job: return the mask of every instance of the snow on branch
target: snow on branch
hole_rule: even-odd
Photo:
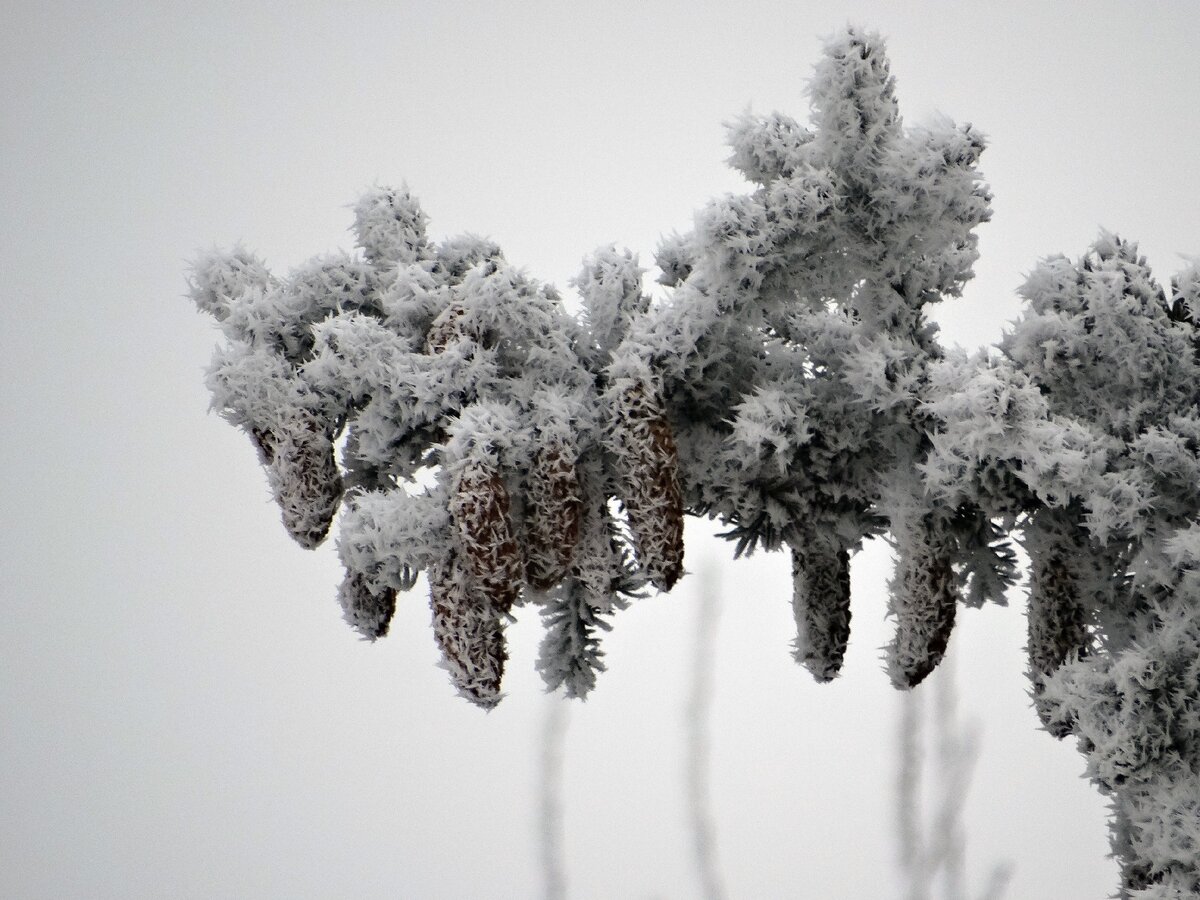
[[[347,574],[338,595],[349,625],[371,641],[385,635],[399,595],[427,576],[435,637],[455,690],[484,709],[500,702],[507,623],[522,604],[537,603],[546,630],[538,665],[549,689],[584,698],[604,668],[601,632],[651,585],[666,592],[684,575],[683,515],[717,519],[737,554],[790,549],[794,582],[795,658],[820,682],[837,677],[851,635],[850,559],[867,539],[886,536],[897,551],[890,609],[897,625],[885,666],[898,689],[917,686],[945,655],[959,606],[1004,601],[1017,576],[1012,540],[1022,540],[1031,560],[1028,672],[1040,721],[1056,737],[1077,736],[1097,784],[1113,796],[1127,896],[1164,897],[1200,889],[1200,789],[1196,523],[1200,513],[1200,267],[1193,263],[1163,290],[1133,244],[1105,232],[1080,259],[1043,259],[1021,289],[1028,309],[992,355],[945,351],[928,307],[961,294],[977,255],[976,228],[990,218],[990,193],[977,168],[986,141],[970,124],[905,125],[882,39],[852,28],[828,41],[810,87],[811,121],[746,113],[729,124],[730,162],[753,183],[746,193],[716,198],[696,213],[694,230],[664,239],[656,254],[663,294],[652,303],[637,256],[609,245],[588,256],[574,282],[583,313],[569,315],[558,292],[509,263],[495,242],[473,235],[431,238],[428,218],[409,189],[373,188],[354,207],[357,252],[319,257],[280,277],[242,247],[202,255],[191,268],[190,298],[225,334],[207,374],[215,408],[255,446],[289,533],[306,549],[322,543],[340,509],[338,549]]]

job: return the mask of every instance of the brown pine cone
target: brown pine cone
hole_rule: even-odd
[[[913,688],[932,672],[944,656],[955,619],[958,596],[955,576],[948,556],[928,522],[914,526],[918,533],[904,536],[900,541],[896,572],[891,585],[897,622],[895,638],[889,648],[888,669],[893,684],[900,689]]]
[[[463,562],[479,589],[496,609],[506,613],[516,600],[524,575],[524,561],[510,522],[510,498],[503,481],[496,469],[488,463],[480,460],[468,460],[458,476],[448,510],[456,527]]]
[[[507,658],[503,616],[477,587],[457,551],[452,550],[447,557],[429,569],[430,599],[434,634],[453,684],[461,695],[481,708],[490,709],[496,706],[501,698],[500,690],[504,667]]]
[[[376,593],[361,574],[347,572],[338,592],[338,598],[346,622],[366,639],[373,641],[386,635],[396,608],[397,590],[387,587]]]
[[[796,661],[808,669],[818,682],[830,682],[838,673],[843,663],[850,632],[850,573],[848,552],[825,539],[809,536],[801,546],[792,546],[793,608],[797,629],[794,654]]]
[[[657,396],[647,384],[633,380],[617,393],[611,443],[621,474],[624,502],[639,561],[652,583],[664,592],[671,589],[683,572],[683,500],[678,478],[678,454],[672,430]]]
[[[1056,705],[1043,698],[1046,678],[1051,675],[1070,657],[1086,657],[1090,651],[1091,641],[1087,626],[1087,613],[1081,597],[1079,563],[1087,552],[1088,541],[1080,529],[1064,521],[1051,521],[1038,530],[1040,539],[1030,544],[1031,579],[1027,613],[1029,674],[1033,685],[1034,705],[1043,724],[1050,733],[1061,740],[1072,732],[1073,724]]]
[[[527,536],[525,575],[528,584],[538,590],[548,590],[566,575],[579,537],[582,508],[581,490],[575,464],[575,455],[564,441],[553,439],[537,448],[534,454],[527,483]]]
[[[294,540],[307,550],[319,545],[327,535],[343,493],[343,482],[336,463],[333,441],[324,428],[310,418],[297,418],[274,430],[254,429],[252,436],[259,449],[275,499],[281,510],[283,524]]]

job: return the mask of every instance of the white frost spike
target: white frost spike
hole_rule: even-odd
[[[524,576],[524,562],[511,525],[509,494],[497,470],[487,462],[473,458],[464,463],[457,477],[449,508],[462,551],[463,563],[494,607],[506,612],[514,603]]]
[[[763,185],[770,185],[775,179],[791,177],[806,161],[806,148],[813,138],[813,134],[794,120],[776,112],[766,116],[758,116],[745,112],[727,125],[727,141],[733,151],[727,162],[751,181]]]
[[[198,258],[192,266],[188,280],[189,296],[199,310],[209,313],[218,321],[224,321],[229,315],[231,305],[240,301],[251,290],[265,291],[273,285],[274,280],[264,262],[252,253],[239,246],[228,252],[213,251]]]
[[[695,250],[690,245],[688,238],[676,233],[663,238],[655,252],[655,264],[661,269],[661,274],[656,280],[660,284],[672,287],[679,285],[689,277],[695,264]]]
[[[628,333],[631,323],[648,308],[649,297],[641,292],[643,270],[639,267],[637,257],[627,250],[620,252],[610,245],[594,252],[585,262],[584,268],[571,283],[580,291],[583,307],[583,320],[590,338],[591,345],[584,354],[592,364],[604,365],[610,358],[613,350]]]
[[[357,240],[369,261],[379,266],[412,264],[429,252],[425,230],[427,219],[415,197],[405,187],[400,190],[378,186],[363,195],[354,208]]]
[[[500,687],[507,655],[503,630],[504,626],[502,615],[472,581],[471,575],[456,550],[451,550],[448,556],[431,567],[428,573],[434,634],[453,684],[464,698],[484,709],[494,708],[501,698]]]
[[[879,164],[884,147],[901,135],[901,121],[895,94],[895,84],[882,40],[877,34],[849,30],[836,36],[827,43],[823,57],[817,65],[810,87],[818,130],[817,142],[833,152],[835,165],[857,180],[884,175]]]
[[[445,508],[445,496],[443,492],[409,495],[402,487],[376,491],[356,491],[341,516],[338,548],[341,559],[347,571],[361,574],[378,594],[385,587],[406,592],[414,585],[417,572],[426,569],[442,556],[451,534],[449,515]]]
[[[486,260],[503,260],[503,254],[500,247],[492,240],[471,234],[463,234],[444,239],[436,248],[436,258],[439,268],[455,283],[460,282],[467,272],[476,265]]]
[[[848,552],[826,538],[806,534],[802,543],[792,547],[793,607],[797,630],[794,653],[795,660],[809,670],[818,683],[831,681],[840,671],[847,647],[850,631],[850,573]]]
[[[326,536],[341,499],[343,491],[342,479],[336,464],[332,439],[313,417],[298,415],[271,429],[253,429],[252,435],[267,468],[272,491],[282,513],[282,522],[289,533],[303,548],[312,549],[319,545]]]

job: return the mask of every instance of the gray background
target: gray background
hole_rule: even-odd
[[[994,221],[981,229],[983,258],[965,298],[938,311],[947,343],[990,344],[1019,310],[1013,290],[1040,255],[1082,253],[1101,225],[1138,240],[1164,280],[1200,247],[1200,61],[1195,6],[1189,3],[594,3],[115,3],[7,3],[0,41],[0,389],[9,431],[0,451],[0,600],[0,894],[6,897],[520,897],[537,896],[537,763],[545,700],[532,667],[540,628],[531,609],[513,629],[508,699],[488,716],[456,699],[437,660],[421,588],[404,599],[389,639],[366,646],[344,627],[333,597],[340,574],[332,545],[306,554],[285,537],[248,440],[207,411],[201,372],[219,335],[183,300],[185,264],[199,249],[243,240],[281,273],[314,254],[350,246],[348,205],[369,184],[407,181],[430,214],[435,237],[471,229],[499,240],[509,259],[562,287],[591,248],[614,240],[650,257],[661,234],[686,229],[701,202],[745,185],[725,166],[722,122],[746,108],[808,116],[804,87],[822,37],[849,19],[885,33],[908,122],[942,112],[992,136],[982,166],[996,194]],[[843,679],[818,687],[790,659],[790,571],[782,555],[719,565],[722,603],[714,672],[712,786],[720,865],[732,897],[886,897],[898,894],[893,793],[899,701],[880,668],[888,552],[876,545],[855,560],[855,630]],[[607,645],[610,668],[590,701],[572,707],[564,775],[565,846],[572,897],[694,897],[682,762],[697,577],[620,615]],[[964,716],[979,727],[984,747],[967,800],[968,882],[976,894],[995,862],[1016,864],[1010,898],[1099,898],[1114,888],[1101,799],[1080,776],[1083,758],[1039,731],[1025,693],[1021,599],[1010,608],[963,612],[951,649]],[[730,557],[707,521],[689,524],[689,569]]]

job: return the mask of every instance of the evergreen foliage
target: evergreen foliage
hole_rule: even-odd
[[[515,607],[536,602],[546,629],[538,666],[548,688],[585,698],[604,666],[600,634],[649,585],[668,591],[682,575],[684,513],[718,519],[737,554],[790,548],[794,583],[795,657],[820,682],[838,675],[851,632],[850,559],[866,539],[886,536],[897,552],[889,606],[897,628],[885,664],[897,688],[917,686],[945,654],[959,607],[1001,602],[1016,578],[1015,537],[1030,555],[1028,671],[1037,714],[1053,736],[1076,735],[1094,781],[1113,800],[1113,842],[1128,898],[1200,895],[1200,409],[1200,265],[1192,264],[1163,291],[1134,245],[1104,232],[1081,259],[1043,259],[1021,289],[1028,308],[994,353],[948,352],[938,344],[928,305],[959,296],[976,260],[976,227],[989,219],[990,194],[977,169],[985,140],[971,125],[905,126],[881,39],[852,28],[828,41],[811,83],[812,117],[807,127],[781,114],[739,116],[729,127],[730,163],[749,180],[747,192],[715,199],[697,213],[693,231],[664,239],[656,254],[661,295],[652,301],[636,256],[608,245],[595,251],[574,281],[583,312],[570,316],[557,292],[511,265],[492,241],[471,235],[432,240],[425,214],[407,189],[373,188],[354,206],[357,253],[320,257],[279,279],[244,248],[202,256],[192,267],[190,299],[218,322],[226,339],[208,371],[214,407],[255,445],[288,532],[306,549],[320,545],[336,516],[345,578],[338,594],[348,624],[369,641],[385,636],[399,596],[426,574],[435,636],[455,689],[484,709],[500,701],[507,625]]]

